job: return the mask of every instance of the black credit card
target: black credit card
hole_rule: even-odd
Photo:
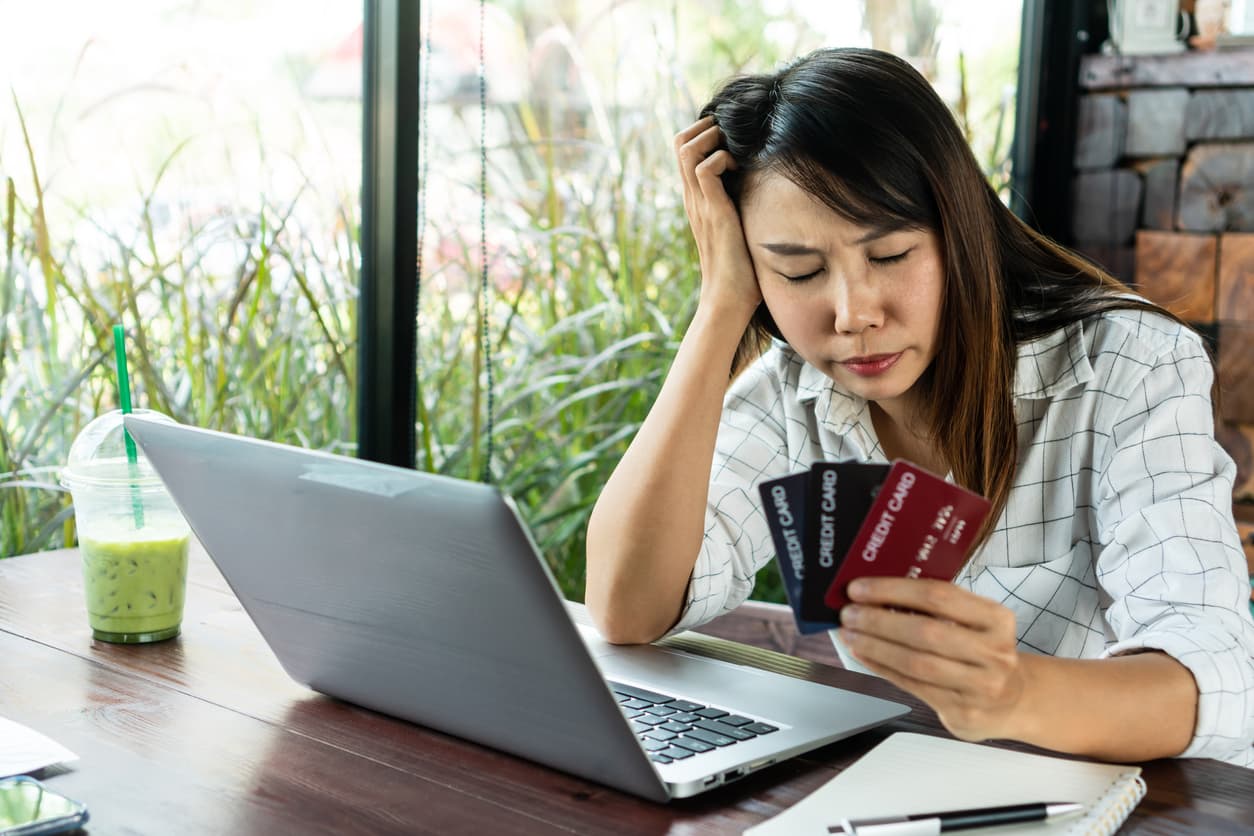
[[[890,470],[891,465],[844,461],[840,462],[816,462],[809,472],[803,521],[803,566],[798,618],[829,623],[838,623],[838,614],[824,602],[824,597]]]

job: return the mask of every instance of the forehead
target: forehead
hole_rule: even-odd
[[[856,238],[869,231],[870,227],[857,224],[836,212],[814,195],[780,173],[767,171],[753,174],[748,180],[740,209],[742,222],[746,235],[752,241],[773,240],[777,241],[820,240],[835,236],[843,239]]]
[[[813,194],[807,191],[782,174],[769,170],[752,173],[746,180],[742,205],[742,213],[750,212],[767,214],[780,209],[812,210],[820,208],[828,212],[833,211]]]

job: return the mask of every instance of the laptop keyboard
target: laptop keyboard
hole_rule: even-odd
[[[701,704],[610,680],[610,686],[624,714],[652,761],[666,764],[778,731],[778,727]]]

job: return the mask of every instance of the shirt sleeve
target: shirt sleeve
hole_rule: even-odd
[[[1254,735],[1254,623],[1249,612],[1247,568],[1231,513],[1231,492],[1236,466],[1214,440],[1210,388],[1214,371],[1197,340],[1187,340],[1157,360],[1135,384],[1113,423],[1109,454],[1099,482],[1097,579],[1105,598],[1107,622],[1114,636],[1103,655],[1114,656],[1150,650],[1164,651],[1190,670],[1200,692],[1193,740],[1181,756],[1226,759],[1249,754]]]
[[[774,548],[757,489],[758,482],[788,473],[789,463],[783,401],[784,396],[777,352],[770,352],[734,381],[725,398],[710,476],[702,544],[689,581],[682,615],[667,635],[696,627],[741,605],[752,591],[756,572],[774,556]]]

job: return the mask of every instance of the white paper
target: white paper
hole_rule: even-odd
[[[1042,802],[1074,802],[1086,805],[1086,814],[1078,818],[981,829],[980,834],[1031,833],[1036,835],[1112,833],[1144,793],[1139,767],[1078,761],[1018,752],[939,737],[909,733],[895,733],[798,804],[746,831],[746,836],[827,836],[829,825],[838,825],[844,817],[855,819],[1011,804]]]
[[[0,778],[32,772],[48,766],[77,759],[77,755],[51,739],[35,731],[0,716]]]

